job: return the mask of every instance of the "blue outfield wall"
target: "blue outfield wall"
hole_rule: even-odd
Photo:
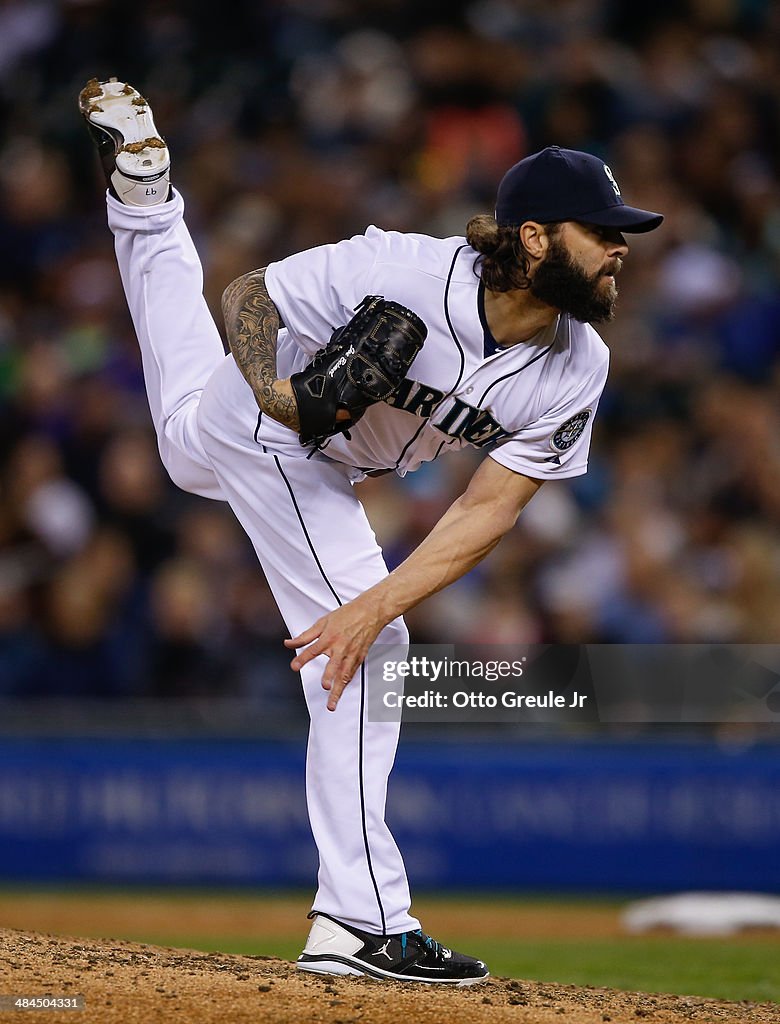
[[[663,891],[694,888],[780,891],[780,749],[769,745],[729,751],[707,745],[611,744],[402,743],[390,789],[388,816],[415,886],[613,891]],[[313,886],[317,862],[303,801],[303,743],[184,741],[79,741],[3,741],[0,745],[0,878],[4,880],[237,884]]]

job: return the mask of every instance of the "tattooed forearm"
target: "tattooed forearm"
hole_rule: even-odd
[[[278,379],[276,367],[276,348],[278,331],[282,323],[277,308],[267,292],[264,281],[265,270],[261,269],[238,278],[225,291],[222,298],[222,308],[229,344],[237,365],[252,389],[260,408],[271,417],[295,430],[299,429],[297,406],[289,381]]]

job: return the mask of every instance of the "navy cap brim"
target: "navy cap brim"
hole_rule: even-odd
[[[622,204],[618,204],[590,213],[586,216],[571,218],[585,224],[590,224],[601,227],[615,227],[626,233],[642,233],[651,231],[660,226],[664,219],[664,215],[635,208]]]

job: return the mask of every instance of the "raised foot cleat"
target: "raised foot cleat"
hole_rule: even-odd
[[[336,975],[363,975],[378,979],[466,986],[484,982],[490,975],[484,962],[446,948],[420,930],[393,935],[374,935],[344,924],[323,914],[313,914],[314,921],[304,950],[297,960],[297,968],[308,972]]]
[[[79,95],[79,107],[98,149],[110,191],[125,204],[135,206],[150,206],[168,200],[170,189],[170,155],[164,140],[156,129],[150,105],[132,86],[112,78],[107,81],[90,80]]]

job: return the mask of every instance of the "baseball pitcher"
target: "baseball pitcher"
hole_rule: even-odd
[[[367,720],[367,680],[380,643],[407,644],[403,613],[467,572],[493,549],[543,482],[585,473],[594,418],[607,375],[608,350],[592,326],[614,315],[618,274],[628,250],[623,234],[655,229],[663,216],[627,206],[611,169],[592,155],[551,147],[510,167],[499,186],[494,216],[473,217],[464,237],[438,238],[368,228],[362,235],[294,255],[237,279],[224,292],[223,313],[232,354],[227,357],[203,297],[201,265],[183,220],[184,200],[170,185],[170,157],[147,102],[129,84],[92,81],[82,91],[79,104],[102,157],[108,183],[107,206],[122,281],[141,349],[145,381],[162,460],[173,481],[187,491],[229,503],[254,546],[288,628],[311,720],[307,760],[307,801],[320,864],[311,932],[297,966],[308,971],[465,986],[489,976],[483,961],[453,951],[426,935],[413,915],[404,863],[385,822],[385,791],[395,755],[399,725]],[[390,574],[352,485],[367,474],[392,471],[402,474],[463,447],[478,448],[486,455],[467,487],[417,549]]]

